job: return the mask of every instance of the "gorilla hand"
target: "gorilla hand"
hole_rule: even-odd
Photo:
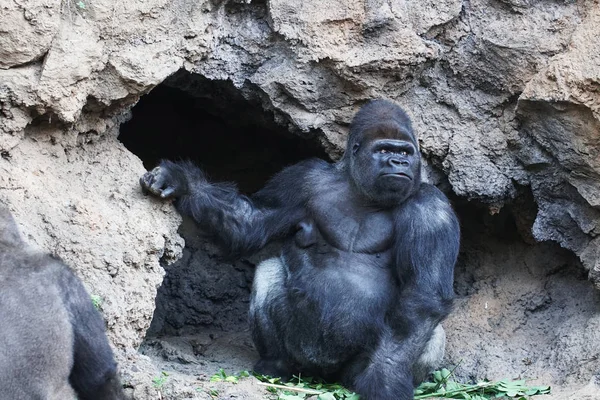
[[[145,195],[149,193],[164,199],[171,198],[176,198],[188,193],[189,187],[185,174],[181,173],[178,166],[168,161],[163,161],[161,164],[150,171],[145,173],[140,179],[140,184]]]

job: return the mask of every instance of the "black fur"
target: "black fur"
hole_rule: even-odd
[[[260,373],[288,377],[294,373],[315,374],[333,379],[340,379],[367,400],[407,400],[413,398],[413,383],[423,378],[434,363],[428,357],[440,358],[443,351],[443,330],[437,325],[451,312],[453,272],[459,246],[459,224],[446,198],[436,187],[421,182],[420,153],[408,116],[394,103],[378,99],[367,104],[356,115],[351,125],[346,152],[340,162],[333,164],[314,159],[288,167],[271,179],[264,188],[250,198],[240,195],[234,185],[209,183],[198,168],[190,164],[165,161],[140,179],[144,190],[163,198],[173,197],[180,212],[189,215],[228,252],[237,255],[256,251],[273,239],[283,239],[283,248],[279,258],[266,261],[257,268],[250,311],[250,323],[254,341],[261,358],[254,368]]]
[[[106,337],[102,317],[94,307],[90,297],[82,283],[70,268],[56,258],[27,249],[8,210],[0,205],[0,397],[13,400],[46,399],[59,400],[72,398],[75,390],[78,400],[118,400],[124,398],[111,348]]]

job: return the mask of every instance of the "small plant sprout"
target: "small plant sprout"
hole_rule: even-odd
[[[210,382],[221,382],[223,381],[233,383],[238,383],[239,378],[247,377],[251,376],[250,375],[248,371],[243,371],[237,374],[233,375],[229,375],[223,370],[225,369],[220,368],[218,373],[213,375],[210,379]]]
[[[95,308],[100,311],[103,301],[104,301],[102,297],[97,295],[91,295],[90,298],[91,296],[92,303]]]
[[[155,377],[152,381],[155,388],[161,388],[167,380],[169,375],[167,372],[162,371],[160,376]]]

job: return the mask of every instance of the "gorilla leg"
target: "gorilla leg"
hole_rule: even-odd
[[[352,361],[342,374],[342,383],[356,390],[365,400],[412,400],[414,386],[424,380],[432,370],[438,367],[444,355],[445,345],[445,332],[439,323],[431,334],[429,340],[421,346],[415,345],[423,349],[421,354],[411,369],[402,358],[403,344],[395,339],[391,330],[384,331],[380,341],[374,351],[361,354]],[[412,376],[412,380],[403,378]]]
[[[60,272],[57,282],[64,306],[68,312],[73,331],[73,366],[69,378],[69,382],[76,391],[80,400],[106,400],[119,399],[123,397],[122,388],[117,375],[117,365],[115,361],[105,333],[104,324],[101,316],[94,307],[90,297],[83,285],[71,269],[64,265],[58,265]]]
[[[260,356],[260,360],[254,365],[254,371],[263,375],[276,376],[285,379],[291,378],[293,371],[282,341],[284,334],[276,322],[278,315],[289,314],[284,285],[286,272],[283,262],[278,258],[271,258],[259,264],[255,273],[249,315],[250,327],[254,343]]]
[[[416,386],[425,380],[429,374],[440,366],[444,356],[445,352],[446,334],[441,324],[435,328],[431,337],[424,349],[422,354],[413,367],[413,381]]]

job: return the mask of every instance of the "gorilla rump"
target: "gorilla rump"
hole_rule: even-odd
[[[104,323],[81,282],[69,267],[53,257],[29,250],[21,239],[11,214],[0,205],[0,391],[2,399],[21,400],[41,399],[54,400],[75,399],[75,392],[79,400],[116,400],[124,398],[112,352],[104,331]]]
[[[144,190],[162,198],[175,198],[178,211],[191,216],[227,253],[240,255],[254,252],[273,240],[283,240],[279,257],[261,263],[256,272],[249,314],[252,336],[260,357],[254,369],[261,374],[288,377],[299,372],[340,380],[368,400],[404,400],[413,398],[414,383],[423,379],[443,357],[445,336],[440,323],[449,313],[453,296],[453,273],[459,247],[459,223],[447,199],[435,186],[421,182],[421,164],[418,146],[409,118],[401,108],[389,101],[375,100],[363,106],[351,123],[346,151],[342,159],[334,164],[316,159],[305,160],[278,173],[253,197],[241,196],[233,184],[209,183],[201,170],[189,163],[163,162],[139,180]]]

